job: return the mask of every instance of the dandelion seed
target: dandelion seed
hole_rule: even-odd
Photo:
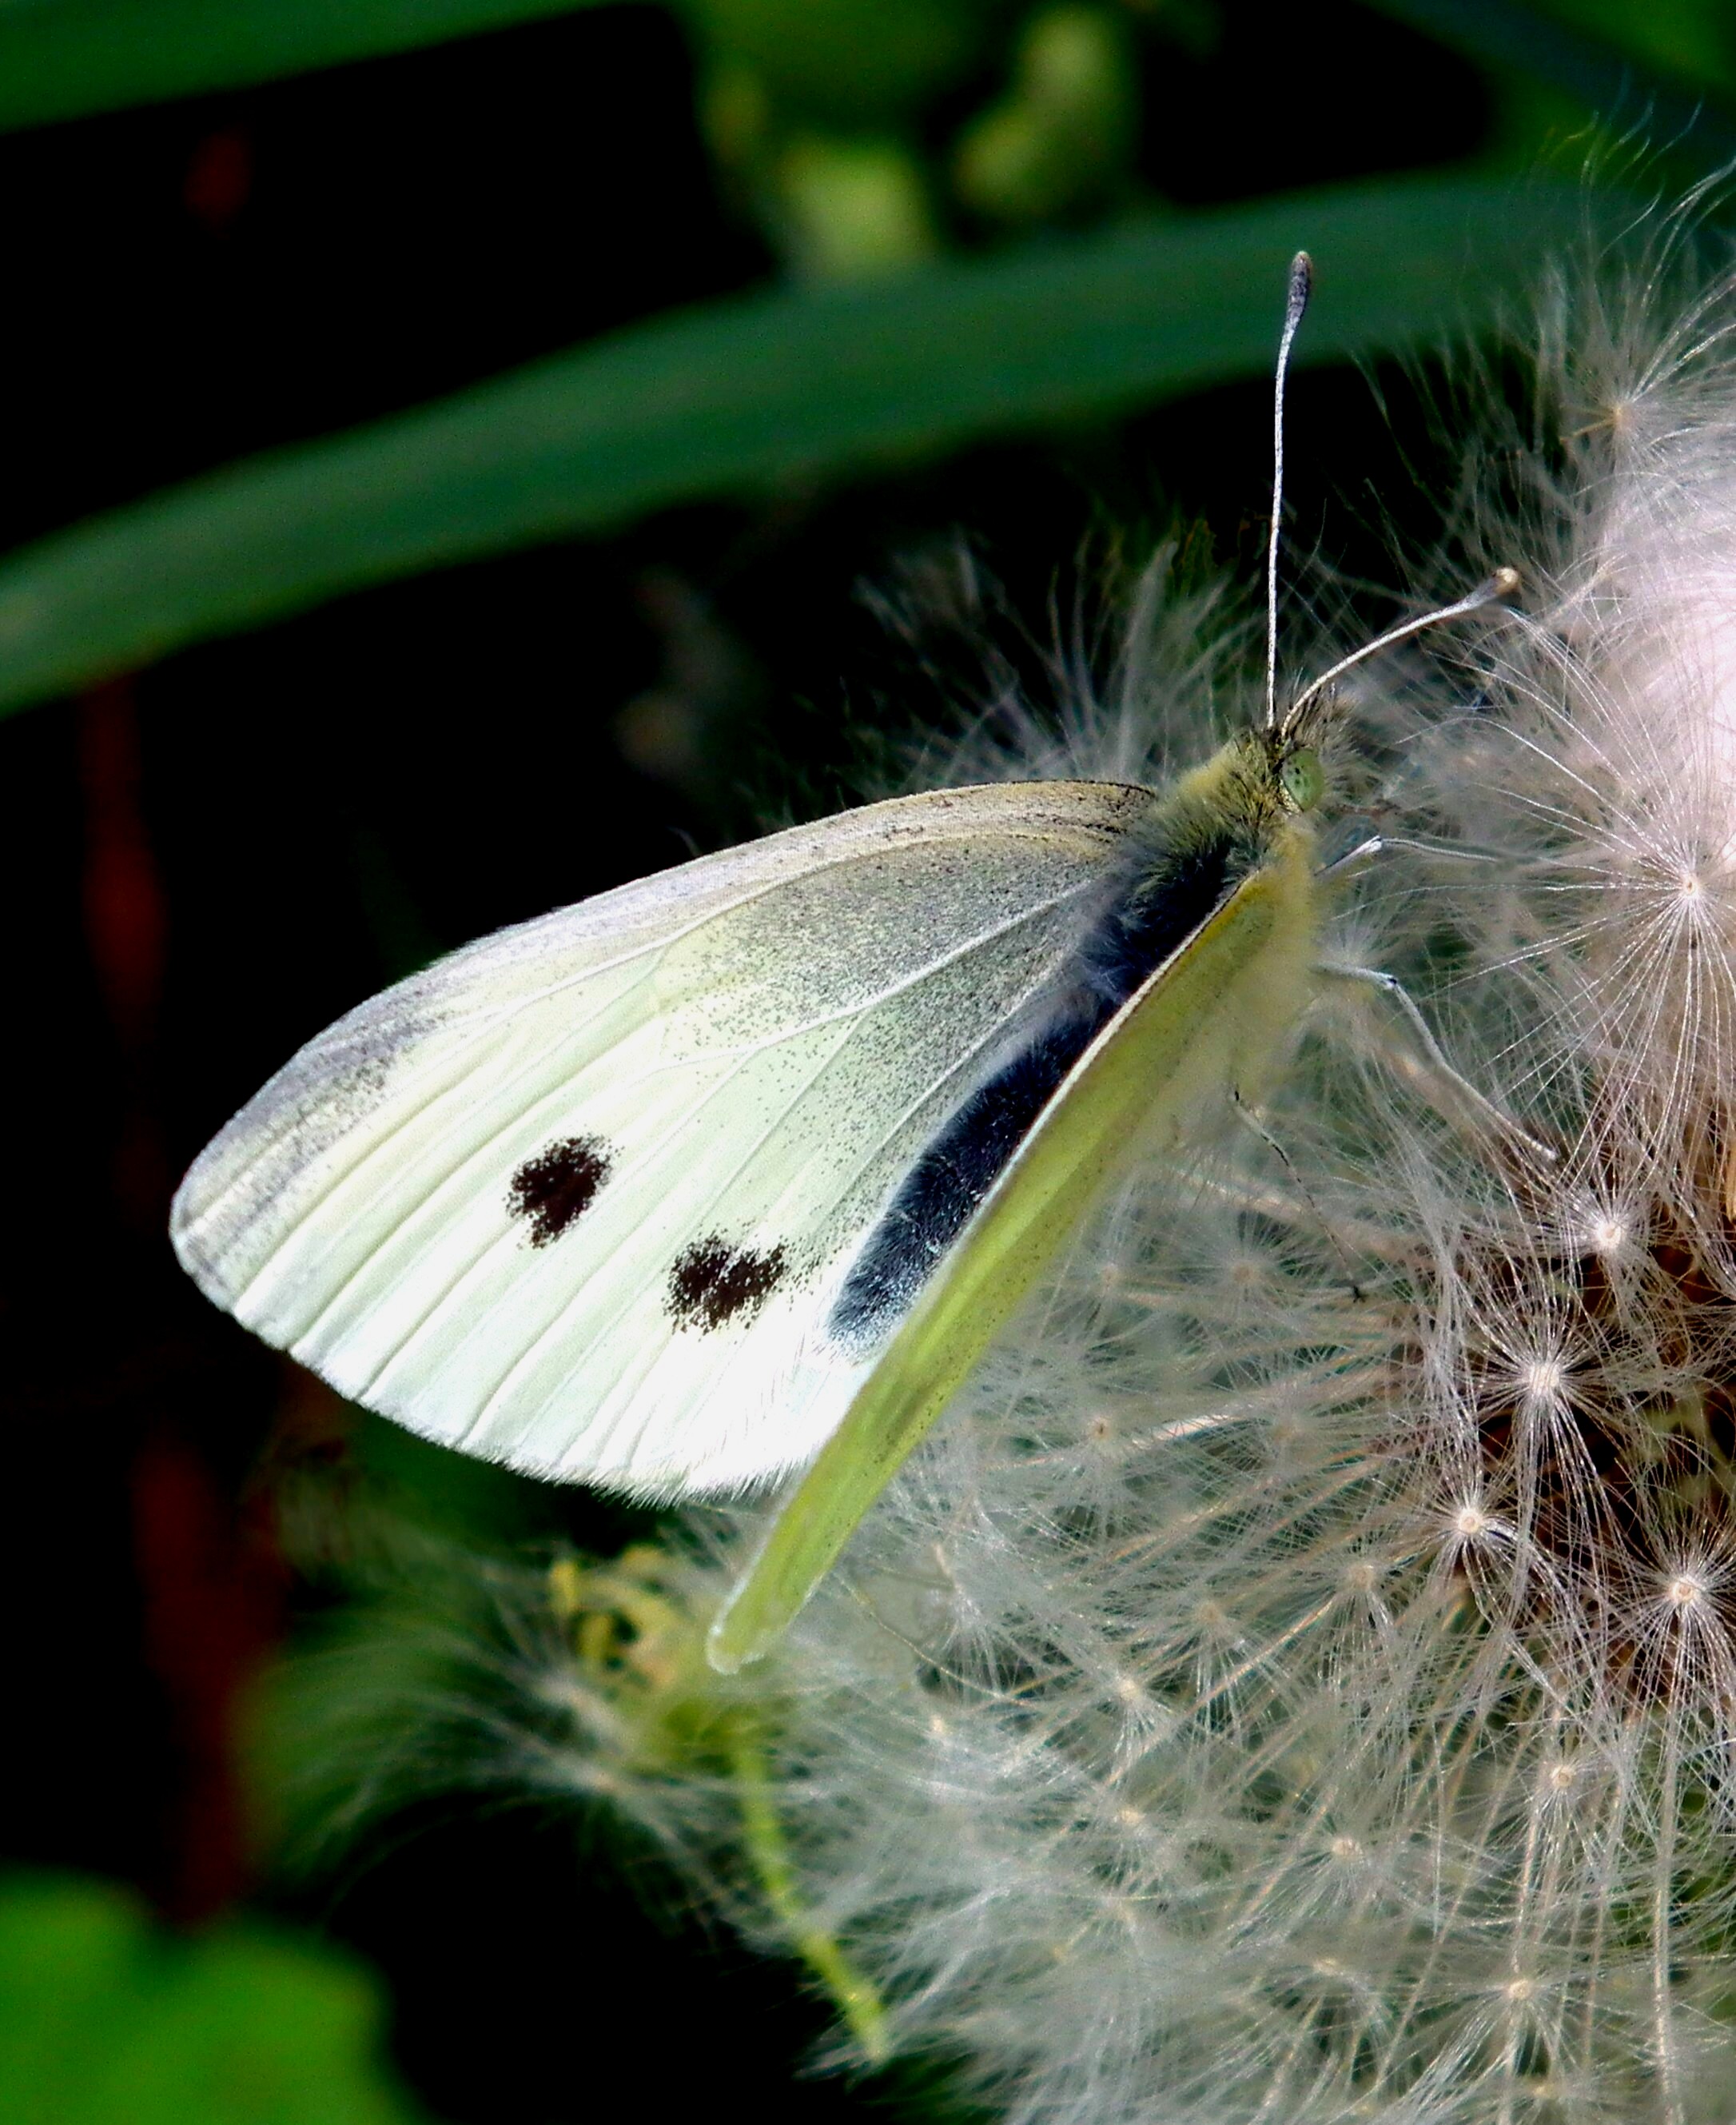
[[[1568,1377],[1566,1369],[1558,1359],[1540,1357],[1527,1362],[1519,1368],[1519,1384],[1524,1394],[1535,1402],[1558,1402],[1562,1397]]]

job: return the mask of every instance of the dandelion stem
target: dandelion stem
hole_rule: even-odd
[[[770,1774],[760,1736],[745,1716],[732,1723],[729,1754],[746,1851],[766,1905],[794,1951],[824,1988],[865,2058],[877,2066],[891,2057],[892,2044],[884,2004],[877,1988],[861,1972],[834,1936],[814,1920],[799,1897],[787,1837],[773,1799]]]

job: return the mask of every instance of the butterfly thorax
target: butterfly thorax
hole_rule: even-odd
[[[1146,814],[1131,830],[1101,913],[1080,945],[1080,978],[1110,1011],[1118,1009],[1249,875],[1279,858],[1298,835],[1311,847],[1312,836],[1286,791],[1282,770],[1287,756],[1259,733],[1248,733],[1231,741],[1154,799]]]

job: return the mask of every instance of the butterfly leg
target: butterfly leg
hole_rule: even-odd
[[[1401,1074],[1413,1081],[1429,1079],[1504,1143],[1520,1151],[1531,1161],[1545,1167],[1555,1163],[1556,1152],[1524,1129],[1451,1064],[1414,998],[1396,978],[1383,971],[1369,968],[1324,965],[1316,968],[1316,976],[1325,986],[1378,999],[1386,1008],[1390,1025],[1395,1019],[1403,1030],[1400,1038],[1390,1030],[1380,1041],[1384,1058]]]
[[[1316,873],[1316,877],[1339,881],[1362,869],[1384,853],[1390,845],[1385,837],[1376,832],[1368,835],[1321,864]]]
[[[1315,876],[1339,881],[1353,875],[1391,850],[1404,850],[1440,858],[1479,863],[1499,861],[1494,851],[1411,836],[1397,836],[1377,831],[1369,833],[1320,865]]]

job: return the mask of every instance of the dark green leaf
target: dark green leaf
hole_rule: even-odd
[[[1383,12],[1491,69],[1510,72],[1565,94],[1614,128],[1638,124],[1642,140],[1656,143],[1678,159],[1708,170],[1723,168],[1736,153],[1736,118],[1705,95],[1728,90],[1726,80],[1713,73],[1697,79],[1660,64],[1658,54],[1649,50],[1640,10],[1593,10],[1624,21],[1629,33],[1619,46],[1590,30],[1517,0],[1372,0]],[[1709,27],[1724,14],[1723,0],[1715,0],[1705,9]]]
[[[0,130],[138,104],[249,85],[280,76],[404,50],[598,3],[598,0],[0,0]]]
[[[366,429],[235,466],[43,541],[0,565],[0,707],[20,704],[374,582],[605,526],[671,504],[823,478],[984,436],[1117,412],[1270,365],[1287,256],[1303,243],[1315,252],[1321,287],[1300,352],[1307,361],[1393,350],[1451,331],[1512,294],[1545,247],[1570,238],[1588,210],[1578,188],[1431,177],[1392,179],[1178,219],[1142,220],[1102,233],[856,287],[769,292],[668,316]]]

